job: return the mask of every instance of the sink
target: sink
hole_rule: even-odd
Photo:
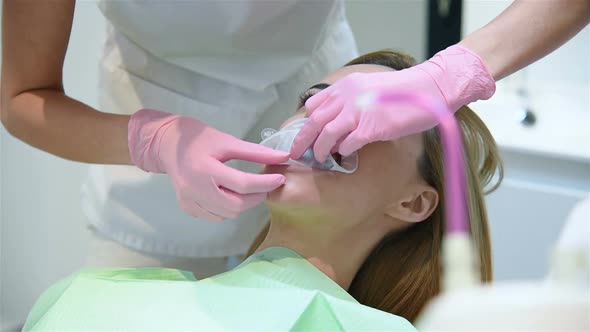
[[[499,81],[496,94],[490,99],[486,101],[479,101],[470,105],[487,125],[495,138],[500,148],[553,156],[586,161],[590,161],[590,86],[582,86],[552,85],[547,83],[539,84],[529,89],[528,106],[524,104],[515,90]]]

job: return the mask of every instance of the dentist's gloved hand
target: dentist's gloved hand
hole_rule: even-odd
[[[426,110],[408,104],[377,107],[373,104],[377,96],[390,92],[406,92],[426,95],[433,100],[448,106],[449,111],[454,112],[462,106],[477,100],[490,98],[495,91],[495,82],[488,72],[481,58],[471,51],[461,46],[454,45],[438,53],[428,61],[413,67],[395,72],[361,73],[353,73],[313,96],[306,103],[308,120],[297,136],[291,150],[291,158],[297,159],[313,144],[314,155],[319,162],[323,162],[332,151],[347,156],[371,142],[390,140],[429,129],[437,125],[436,117]]]
[[[168,174],[172,181],[179,205],[183,211],[195,217],[216,221],[237,217],[240,213],[261,203],[265,200],[267,193],[281,186],[286,178],[279,174],[254,174],[242,172],[225,165],[228,160],[237,159],[266,164],[279,164],[289,159],[289,153],[276,151],[260,145],[246,142],[212,128],[192,118],[175,115],[155,110],[144,109],[137,112],[131,117],[128,127],[128,144],[131,158],[134,164],[145,171]]]

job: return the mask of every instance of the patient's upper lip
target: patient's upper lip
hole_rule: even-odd
[[[266,172],[264,173],[294,173],[315,172],[334,172],[332,171],[302,166],[292,165],[267,165],[266,168]]]

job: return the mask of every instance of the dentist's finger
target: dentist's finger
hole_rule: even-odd
[[[220,168],[214,178],[214,181],[217,185],[228,189],[239,194],[267,193],[272,191],[283,185],[285,182],[285,176],[280,174],[256,174],[245,172],[243,172],[220,163]]]
[[[339,147],[338,152],[340,154],[343,156],[348,156],[357,151],[364,146],[370,143],[366,136],[359,131],[353,131],[343,140]]]
[[[329,87],[313,95],[312,97],[308,98],[305,104],[306,112],[306,116],[309,116],[308,117],[319,107],[330,97],[332,91],[331,87]]]
[[[270,165],[277,165],[289,160],[290,154],[287,152],[275,150],[265,146],[236,139],[225,151],[222,162],[229,160],[236,159]]]
[[[291,159],[299,159],[303,154],[314,142],[327,123],[328,124],[342,111],[342,103],[338,100],[328,99],[312,114],[309,117],[293,141],[293,145],[291,148]]]
[[[325,161],[330,153],[338,143],[352,131],[356,128],[356,122],[353,117],[346,115],[346,112],[343,112],[332,121],[326,125],[317,138],[314,144],[314,158],[320,162],[325,162]]]

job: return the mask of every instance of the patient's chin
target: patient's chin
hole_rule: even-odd
[[[317,205],[320,201],[317,193],[312,190],[307,190],[291,182],[287,179],[284,185],[277,189],[269,193],[267,199],[268,201],[276,204],[280,204],[299,205],[303,206],[308,205]]]
[[[267,202],[269,205],[290,207],[297,208],[302,208],[315,206],[319,205],[320,199],[319,191],[312,177],[306,176],[299,174],[285,174],[286,178],[286,181],[284,185],[269,193],[267,198]]]

